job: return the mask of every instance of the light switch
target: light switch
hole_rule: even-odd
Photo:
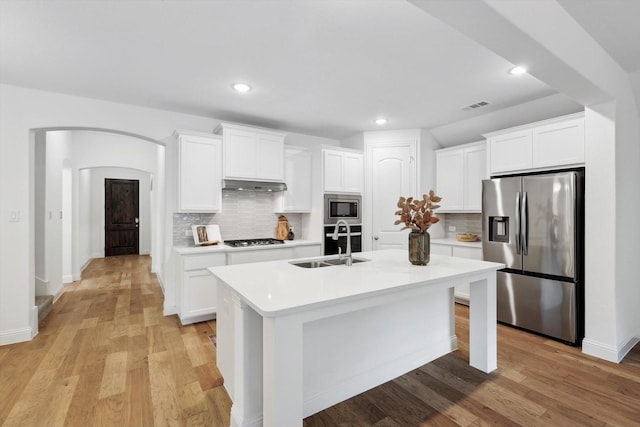
[[[20,211],[18,210],[10,210],[9,213],[9,222],[20,222]]]

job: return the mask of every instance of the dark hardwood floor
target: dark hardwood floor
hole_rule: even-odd
[[[207,337],[215,332],[215,321],[182,326],[175,316],[162,316],[163,297],[157,278],[149,272],[150,258],[145,256],[123,256],[94,260],[85,271],[82,280],[68,285],[47,319],[41,323],[39,336],[29,342],[0,347],[0,426],[229,426],[230,402],[215,364],[215,349]],[[580,350],[535,335],[498,325],[498,371],[487,375],[468,366],[468,312],[467,307],[456,305],[456,320],[459,350],[396,379],[305,419],[304,426],[511,426],[640,426],[640,346],[636,346],[620,365],[583,355]]]

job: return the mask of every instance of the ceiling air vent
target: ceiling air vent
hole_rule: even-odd
[[[489,103],[485,101],[481,101],[461,108],[464,112],[465,111],[471,110],[483,107],[489,105]]]

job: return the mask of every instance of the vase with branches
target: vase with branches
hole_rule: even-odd
[[[423,194],[422,199],[400,197],[397,204],[398,210],[394,213],[401,218],[395,221],[395,225],[404,224],[403,229],[410,229],[409,238],[409,258],[411,263],[415,265],[427,265],[430,259],[430,237],[428,231],[429,227],[435,223],[439,222],[439,218],[434,215],[433,211],[441,207],[437,204],[443,199],[436,195],[434,191],[430,189],[429,194]]]

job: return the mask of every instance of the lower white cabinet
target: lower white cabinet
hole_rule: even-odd
[[[215,277],[211,275],[207,269],[209,267],[226,265],[226,253],[217,253],[215,254],[203,254],[183,255],[180,257],[181,261],[182,286],[179,287],[178,294],[178,315],[182,324],[188,324],[208,320],[215,318],[217,310],[217,281]]]
[[[483,259],[482,251],[481,247],[460,246],[452,244],[436,243],[431,242],[430,252],[434,254],[481,260]],[[455,287],[455,298],[456,302],[468,305],[470,296],[470,291],[469,284],[463,284]]]
[[[272,247],[253,250],[227,251],[191,253],[175,253],[176,277],[179,282],[176,291],[176,302],[179,319],[183,325],[214,319],[220,312],[221,308],[217,294],[217,279],[208,271],[209,267],[249,263],[321,256],[321,247],[320,243],[315,244],[287,245],[283,247]]]

